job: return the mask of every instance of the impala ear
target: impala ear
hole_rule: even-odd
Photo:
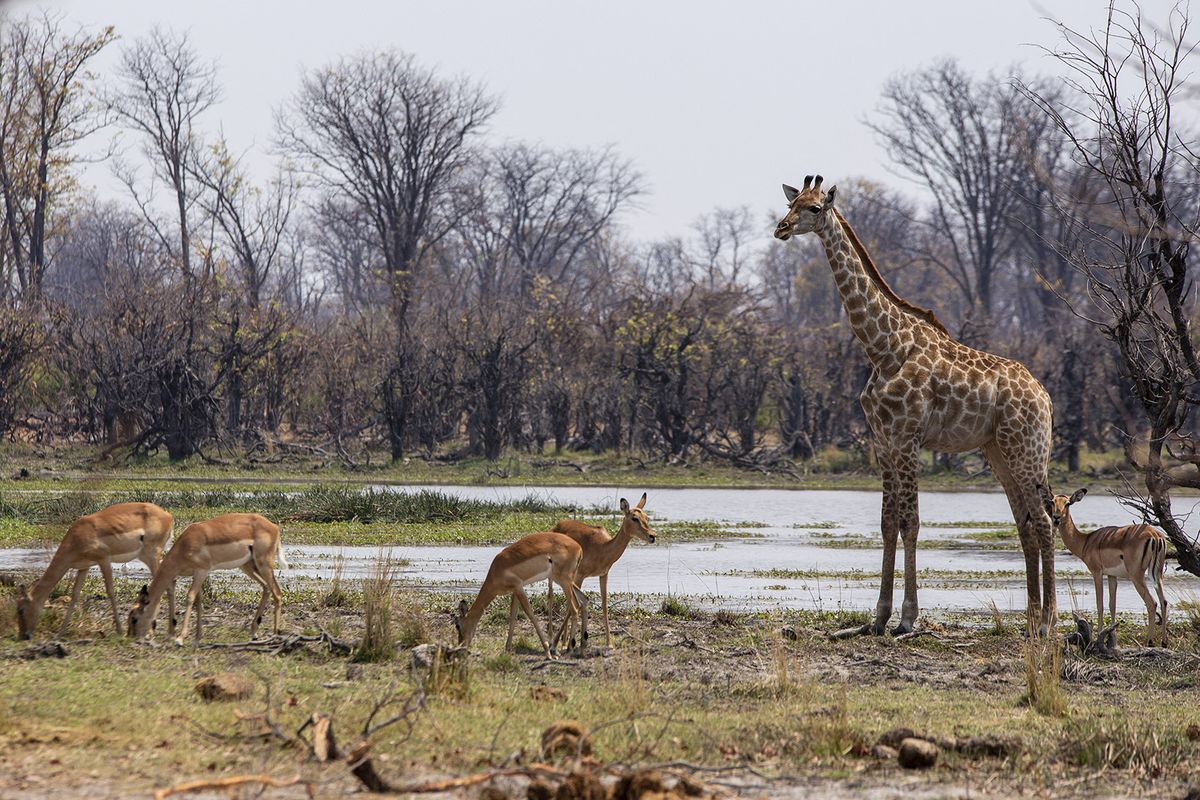
[[[1087,488],[1081,488],[1072,494],[1067,505],[1071,505],[1076,503],[1083,499],[1083,498],[1087,493]]]
[[[1038,483],[1035,488],[1042,501],[1043,507],[1048,516],[1054,517],[1055,507],[1052,494],[1046,485]]]
[[[625,498],[620,498],[620,508],[623,513],[628,513],[630,506],[628,502]]]
[[[798,196],[799,190],[787,184],[783,184],[783,189],[786,199],[790,203]]]
[[[647,499],[647,493],[644,492],[641,498],[636,507],[639,509],[643,509],[646,503]]]

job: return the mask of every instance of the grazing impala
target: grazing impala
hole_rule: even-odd
[[[1127,578],[1134,586],[1146,605],[1149,618],[1149,643],[1153,646],[1157,626],[1161,645],[1166,646],[1167,606],[1162,583],[1166,556],[1166,538],[1158,529],[1144,524],[1100,528],[1088,533],[1080,531],[1071,518],[1069,507],[1078,502],[1086,495],[1087,489],[1080,489],[1068,498],[1062,495],[1052,496],[1047,488],[1040,487],[1044,497],[1045,509],[1067,548],[1087,566],[1094,580],[1098,620],[1098,630],[1104,626],[1102,583],[1104,576],[1108,577],[1110,615],[1114,624],[1117,620],[1116,595],[1118,578]],[[1145,583],[1147,572],[1154,583],[1159,602],[1157,619],[1162,625],[1156,625],[1156,603]]]
[[[623,553],[634,536],[653,544],[657,538],[643,510],[648,496],[644,493],[636,506],[631,507],[626,499],[622,498],[619,503],[624,516],[616,537],[610,536],[603,527],[595,526],[575,520],[565,519],[556,524],[553,530],[571,537],[583,548],[583,556],[577,575],[577,585],[581,585],[584,579],[595,576],[599,578],[603,620],[607,645],[611,648],[612,642],[607,603],[607,584],[609,571]],[[505,647],[506,651],[511,649],[516,620],[517,601],[514,596],[510,608],[508,637]],[[553,582],[548,585],[547,608],[552,609]]]
[[[171,591],[178,576],[192,576],[192,582],[188,594],[181,631],[176,639],[178,645],[187,637],[193,607],[196,613],[195,640],[199,642],[201,634],[201,589],[211,570],[240,569],[262,587],[262,597],[251,627],[251,639],[255,637],[270,595],[274,605],[274,632],[279,633],[282,595],[274,574],[276,558],[283,568],[289,567],[280,549],[280,528],[258,513],[232,513],[189,525],[168,552],[149,586],[143,586],[128,621],[130,636],[143,638],[154,626],[159,603],[164,592]]]
[[[469,647],[480,618],[493,599],[504,594],[513,594],[533,624],[548,659],[556,657],[556,648],[570,622],[573,632],[575,620],[582,606],[582,642],[588,640],[586,601],[577,586],[579,566],[584,553],[579,544],[563,533],[541,532],[529,535],[506,547],[495,557],[475,601],[468,608],[463,600],[454,621],[458,632],[460,646]],[[567,599],[567,616],[553,641],[548,639],[530,605],[523,586],[546,578],[560,585]]]
[[[31,638],[50,592],[70,569],[77,570],[70,601],[60,632],[65,633],[78,600],[86,574],[92,565],[97,565],[103,575],[117,633],[122,631],[113,588],[111,564],[139,560],[146,564],[152,575],[156,574],[164,547],[169,539],[173,526],[173,516],[155,504],[135,502],[118,504],[82,517],[71,526],[54,554],[44,574],[28,588],[18,588],[17,617],[19,638],[27,640]],[[169,611],[174,615],[174,593],[169,597]]]

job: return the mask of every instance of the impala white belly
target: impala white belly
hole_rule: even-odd
[[[135,559],[140,553],[140,547],[138,550],[122,553],[113,554],[110,558],[111,562],[116,563],[126,563]]]
[[[248,548],[245,553],[237,559],[212,563],[212,569],[217,570],[222,570],[239,568],[249,562],[252,557],[252,553]]]
[[[1118,565],[1102,570],[1102,575],[1124,579],[1128,579],[1128,573],[1123,561]]]

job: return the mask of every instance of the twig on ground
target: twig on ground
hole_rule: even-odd
[[[284,788],[303,783],[309,790],[311,795],[311,784],[302,781],[299,774],[287,779],[280,779],[264,774],[258,775],[247,775],[216,779],[196,780],[162,788],[155,791],[155,800],[162,800],[173,795],[208,790],[226,789],[252,783],[278,788]]]

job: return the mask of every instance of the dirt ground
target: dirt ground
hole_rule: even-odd
[[[315,797],[335,797],[362,791],[343,761],[320,762],[297,733],[315,712],[329,715],[343,745],[354,743],[377,702],[393,697],[376,721],[416,701],[411,714],[370,736],[374,767],[396,787],[501,772],[495,778],[436,796],[525,797],[541,764],[557,779],[579,769],[602,775],[611,792],[617,774],[650,767],[670,785],[682,777],[718,795],[757,797],[1184,797],[1200,752],[1200,639],[1187,621],[1176,623],[1171,651],[1136,646],[1144,632],[1132,624],[1121,628],[1119,658],[1084,657],[1069,648],[1061,658],[1028,648],[1015,619],[925,618],[919,635],[902,641],[887,637],[832,641],[827,634],[851,620],[838,614],[701,614],[677,603],[651,613],[627,606],[613,617],[614,646],[604,647],[603,627],[594,613],[590,646],[547,663],[526,621],[515,654],[502,653],[508,603],[497,602],[481,627],[465,669],[449,655],[432,670],[415,664],[409,647],[424,640],[448,645],[453,638],[448,612],[459,596],[404,589],[391,609],[393,634],[399,641],[394,660],[360,664],[319,637],[354,643],[364,633],[360,594],[331,599],[326,586],[288,592],[284,630],[294,636],[250,647],[245,634],[255,598],[234,584],[213,592],[202,647],[135,643],[112,635],[104,603],[94,598],[58,658],[46,625],[32,647],[12,637],[12,588],[0,586],[0,798],[152,796],[152,790],[186,781],[255,774],[307,783]],[[899,727],[938,746],[937,763],[926,770],[903,769],[893,753],[876,746]],[[541,753],[543,732],[558,720],[576,720],[588,734],[589,759]],[[223,671],[250,678],[250,696],[230,702],[203,702],[192,689],[197,680]],[[259,796],[259,786],[248,787],[184,795],[198,797]],[[305,797],[308,788],[266,788],[263,797]],[[1029,701],[1031,676],[1042,675],[1040,702]],[[122,607],[127,607],[137,587],[121,585]]]

